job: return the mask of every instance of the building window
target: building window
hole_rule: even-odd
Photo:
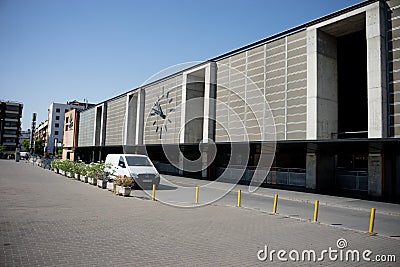
[[[56,112],[59,113],[60,112],[60,108],[56,108]]]
[[[68,123],[69,121],[69,117],[66,117],[66,118],[65,122]]]
[[[58,128],[59,128],[59,123],[55,123],[55,127]]]
[[[55,135],[58,135],[59,133],[59,131],[55,131]]]
[[[56,116],[56,120],[59,120],[60,118],[60,116]]]

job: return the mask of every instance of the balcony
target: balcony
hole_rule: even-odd
[[[5,121],[12,122],[17,122],[20,120],[17,118],[5,118]]]
[[[6,138],[17,138],[17,134],[3,134],[3,137]]]
[[[6,141],[8,142],[3,142],[3,145],[8,146],[16,146],[17,143],[15,142],[10,142]]]
[[[19,111],[9,110],[5,110],[5,113],[14,114],[19,114],[20,112]]]

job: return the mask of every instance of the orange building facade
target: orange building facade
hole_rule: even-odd
[[[73,161],[75,160],[75,148],[77,147],[78,143],[78,134],[79,116],[79,112],[75,109],[65,112],[64,127],[63,144],[63,148],[62,159],[65,160],[67,159]]]

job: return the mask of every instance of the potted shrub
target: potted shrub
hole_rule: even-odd
[[[114,182],[116,186],[116,193],[117,195],[121,195],[125,197],[130,195],[131,191],[131,187],[133,183],[133,179],[125,175],[123,176],[117,176]]]
[[[80,164],[79,166],[78,162],[72,162],[72,168],[73,178],[77,180],[79,180],[80,176]]]
[[[59,174],[64,175],[65,175],[66,165],[64,161],[59,161],[57,164],[59,170]]]
[[[59,170],[59,164],[60,160],[54,160],[53,162],[52,160],[51,166],[54,172],[58,174]]]
[[[111,173],[111,164],[105,164],[104,162],[100,162],[98,163],[91,163],[88,167],[88,177],[89,183],[93,185],[97,185],[101,188],[105,189],[106,187],[108,177]]]
[[[73,166],[72,171],[74,175],[74,178],[78,180],[80,180],[80,176],[81,176],[83,172],[86,167],[86,165],[81,161],[76,161],[78,162],[73,162]]]
[[[96,172],[96,167],[95,163],[90,163],[87,167],[87,173],[88,179],[88,183],[92,185],[96,185],[97,183],[97,179],[95,178]]]
[[[73,172],[74,164],[73,162],[69,160],[65,160],[64,163],[65,164],[65,168],[66,176],[70,178],[73,178]]]
[[[87,166],[84,162],[80,161],[79,160],[76,164],[80,165],[79,166],[79,171],[80,181],[87,183],[88,183],[87,170]]]

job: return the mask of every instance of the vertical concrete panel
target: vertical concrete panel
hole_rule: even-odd
[[[337,82],[337,45],[336,38],[321,31],[317,31],[318,46],[317,49],[317,105],[317,139],[332,139],[332,133],[337,133],[338,129],[338,98],[337,93],[338,89]]]
[[[338,119],[337,114],[338,105],[337,100],[337,49],[336,38],[316,29],[309,29],[307,32],[307,140],[324,139],[331,139],[332,133],[337,133],[337,123]]]
[[[366,27],[367,49],[368,53],[367,58],[367,75],[368,97],[368,138],[383,138],[387,137],[387,100],[386,91],[387,87],[386,82],[386,53],[385,36],[386,32],[385,28],[385,17],[382,3],[366,11]]]
[[[317,157],[315,153],[307,153],[306,158],[306,188],[309,189],[316,189],[317,185]]]
[[[125,130],[125,142],[123,142],[127,145],[135,145],[136,135],[136,129],[138,114],[137,115],[138,97],[138,93],[137,91],[131,94],[128,94],[127,100],[126,111]]]
[[[306,126],[307,131],[306,136],[307,140],[313,140],[317,139],[317,29],[308,29],[307,32],[307,128]]]
[[[372,196],[382,196],[382,155],[380,154],[369,154],[368,159],[368,194]]]
[[[143,89],[139,89],[138,93],[137,108],[136,132],[135,137],[135,145],[139,145],[143,144],[144,126],[145,105],[145,92]]]

